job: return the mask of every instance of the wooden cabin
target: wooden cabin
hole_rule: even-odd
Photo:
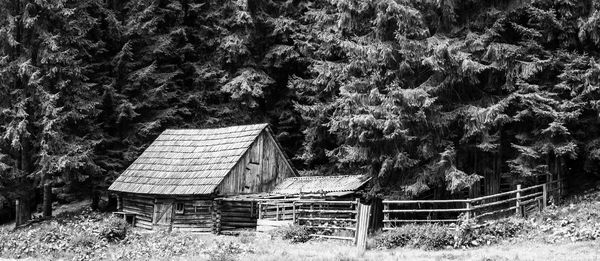
[[[286,156],[267,124],[258,124],[212,129],[173,129],[165,130],[114,182],[108,190],[118,194],[119,202],[119,213],[132,217],[135,226],[148,229],[163,228],[170,230],[179,230],[199,232],[209,232],[214,230],[217,220],[216,208],[220,208],[214,199],[219,197],[266,192],[272,191],[278,183],[297,174],[290,161]]]

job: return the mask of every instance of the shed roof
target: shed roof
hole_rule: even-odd
[[[315,176],[295,177],[287,178],[275,187],[273,194],[297,194],[320,193],[342,192],[355,191],[359,189],[369,181],[370,177],[363,175],[344,175],[340,176]]]
[[[170,129],[166,130],[124,171],[110,187],[109,190],[123,192],[147,194],[192,195],[211,194],[246,152],[268,124],[258,124],[210,129]]]

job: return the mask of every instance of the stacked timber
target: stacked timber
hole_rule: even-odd
[[[247,228],[256,228],[257,225],[258,211],[256,204],[257,203],[252,201],[248,201],[220,200],[220,222],[222,230],[233,230]]]
[[[179,211],[176,210],[173,219],[172,227],[173,231],[198,232],[212,232],[213,228],[213,218],[212,216],[213,200],[182,200],[176,202],[179,204],[183,204],[183,209]]]
[[[154,197],[138,194],[128,194],[122,197],[122,211],[128,213],[132,213],[136,215],[136,221],[133,225],[136,227],[147,229],[152,229],[152,217],[154,209]]]

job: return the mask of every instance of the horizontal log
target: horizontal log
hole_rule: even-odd
[[[195,213],[193,212],[185,212],[182,214],[176,214],[174,217],[174,218],[187,217],[201,218],[204,217],[210,217],[213,215],[212,212]]]
[[[226,226],[243,227],[255,227],[257,223],[255,222],[223,222],[223,221],[221,222],[222,226]]]
[[[173,228],[211,228],[212,230],[212,223],[204,223],[200,224],[173,224]]]
[[[291,211],[287,211],[285,212],[262,212],[261,214],[264,216],[268,216],[285,215],[292,215],[295,213]],[[248,215],[247,213],[246,215]]]
[[[356,238],[352,237],[346,237],[336,236],[324,235],[312,234],[309,236],[318,237],[331,239],[348,240],[352,240],[352,241]]]
[[[543,197],[537,197],[535,198],[521,202],[520,204],[523,205],[527,205],[533,203],[537,203],[539,199],[540,200],[543,200]],[[535,204],[534,205],[535,207]]]
[[[129,207],[132,208],[148,210],[148,209],[153,211],[154,207],[153,205],[141,205],[128,203],[124,203],[123,206],[123,208]]]
[[[355,201],[331,201],[313,200],[297,200],[296,203],[303,203],[316,204],[314,203],[321,204],[337,204],[335,205],[344,204],[350,204],[355,205],[359,202]]]
[[[151,219],[153,214],[154,213],[150,213],[144,212],[136,211],[129,209],[125,210],[124,208],[124,212],[131,213],[136,215],[136,218],[140,218],[140,217],[148,219]]]
[[[151,222],[144,221],[140,220],[136,220],[135,225],[135,227],[138,227],[146,229],[152,229],[153,226]]]
[[[276,226],[274,227],[284,226],[293,225],[293,222],[291,221],[278,221],[272,220],[258,219],[257,222],[257,226]]]
[[[139,220],[148,222],[152,222],[152,218],[147,216],[143,216],[137,215],[136,217],[136,221],[140,221]]]
[[[173,227],[173,231],[178,232],[197,232],[212,233],[212,228],[185,228]]]
[[[423,203],[464,203],[472,201],[469,199],[454,199],[452,200],[382,200],[383,204],[404,204]]]
[[[543,194],[543,192],[539,192],[537,193],[530,194],[523,196],[521,196],[520,199],[521,200],[527,199],[535,197],[542,196]]]
[[[183,221],[194,220],[202,221],[205,220],[212,220],[212,216],[179,216],[175,218],[173,218],[174,221],[179,220]]]
[[[221,221],[224,222],[232,221],[237,222],[235,221],[250,222],[256,222],[256,219],[248,217],[245,218],[241,217],[227,217],[223,216],[225,217],[221,217]]]
[[[316,213],[357,213],[357,211],[355,210],[313,210],[301,209],[297,209],[296,212]]]
[[[173,222],[172,225],[175,226],[182,226],[199,227],[212,227],[214,223],[212,222],[194,222],[190,221],[186,222],[179,221],[177,222]]]
[[[211,206],[213,205],[213,201],[199,200],[195,201],[184,201],[183,203],[187,206]]]
[[[308,227],[322,229],[326,229],[343,230],[347,230],[356,231],[356,227],[349,227],[331,226],[322,226],[308,225],[304,225],[302,226]]]
[[[387,210],[383,210],[383,213],[417,213],[440,212],[463,212],[468,210],[466,209],[460,208],[462,209],[401,209]]]
[[[152,208],[141,208],[133,206],[128,205],[124,205],[122,209],[123,209],[124,212],[129,212],[146,213],[153,213],[154,211],[154,209]]]
[[[495,194],[487,196],[485,196],[477,198],[471,199],[472,202],[485,200],[508,195],[516,195],[517,191],[515,190],[516,191],[511,191]]]
[[[495,211],[483,213],[474,217],[475,218],[480,218],[482,217],[496,214],[513,210],[516,210],[517,207],[515,206],[505,209],[503,209]]]
[[[154,205],[152,204],[138,204],[130,202],[124,201],[122,205],[124,207],[133,207],[143,209],[153,209],[154,207]]]
[[[356,219],[352,218],[326,218],[316,217],[312,218],[308,217],[299,217],[295,219],[302,220],[307,220],[324,221],[341,221],[352,222],[356,222]]]
[[[543,188],[543,184],[539,184],[541,185],[536,185],[520,189],[521,190],[514,190],[517,191],[523,192],[532,190],[537,189],[541,189]]]
[[[198,211],[198,212],[190,210],[190,211],[187,210],[182,213],[175,213],[176,216],[187,216],[191,215],[204,216],[208,216],[212,215],[213,211]]]
[[[251,211],[251,209],[249,208],[231,207],[223,207],[222,206],[221,211],[238,212],[245,212],[250,213]]]
[[[503,200],[490,203],[483,204],[474,206],[470,209],[473,210],[484,208],[486,207],[498,205],[507,203],[518,200],[516,199],[518,198],[512,198],[504,200]]]
[[[425,219],[419,220],[405,220],[395,219],[392,219],[388,220],[383,220],[384,223],[411,223],[426,222],[424,223],[431,222],[457,222],[460,220],[454,219],[445,219],[429,220]]]
[[[240,206],[249,207],[255,203],[251,202],[245,202],[227,201],[222,201],[220,204],[223,206]]]

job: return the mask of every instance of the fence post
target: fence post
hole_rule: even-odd
[[[387,212],[389,209],[389,203],[383,202],[384,208],[384,221],[383,219],[384,230],[389,227],[390,227],[390,221],[389,212]]]
[[[42,203],[43,209],[43,217],[47,218],[52,216],[52,192],[50,184],[44,184],[43,189],[43,205]]]
[[[558,188],[558,192],[557,203],[558,205],[558,201],[562,198],[563,194],[563,183],[561,179],[560,180],[560,176],[557,182]]]
[[[542,187],[543,189],[543,193],[542,197],[543,197],[542,209],[545,209],[547,207],[548,191],[548,184],[546,183],[544,183]]]
[[[296,224],[296,202],[294,202],[296,201],[292,202],[292,218],[293,224]]]
[[[360,204],[360,207],[356,206],[360,213],[357,219],[356,242],[358,249],[362,251],[366,250],[367,244],[367,239],[369,226],[369,222],[371,210],[372,205]]]
[[[355,227],[354,241],[353,244],[358,244],[359,236],[359,232],[362,219],[361,212],[361,206],[358,204],[356,204],[355,208],[356,212],[355,219],[356,220]]]
[[[310,202],[309,205],[310,203],[310,218],[311,218],[309,222],[307,223],[311,226],[313,225],[314,211],[313,213],[314,209],[314,202]]]
[[[15,218],[15,228],[19,227],[20,225],[24,223],[22,220],[21,216],[22,216],[21,208],[21,204],[20,199],[16,199],[15,206],[16,213]]]
[[[469,220],[472,218],[471,212],[472,206],[472,205],[471,201],[467,201],[466,204],[466,219]]]
[[[520,205],[521,191],[521,184],[519,184],[517,185],[516,196],[516,213],[519,217],[521,213]]]

